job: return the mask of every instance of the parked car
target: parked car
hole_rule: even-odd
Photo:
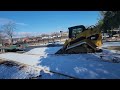
[[[55,46],[54,42],[48,42],[48,45],[46,45],[52,47]]]
[[[54,44],[56,45],[60,45],[62,43],[59,41],[55,41]]]

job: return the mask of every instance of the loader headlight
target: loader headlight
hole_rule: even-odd
[[[93,40],[97,37],[91,37],[91,40]]]

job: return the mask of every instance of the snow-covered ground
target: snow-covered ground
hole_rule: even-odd
[[[103,43],[102,48],[108,47],[111,46],[120,46],[120,42],[105,42],[107,43]],[[106,49],[103,51],[111,53],[116,53],[120,54],[120,51],[118,50],[108,50]]]
[[[0,66],[0,79],[30,79],[28,78],[39,76],[39,73],[41,71],[36,68],[28,66],[22,69],[21,70],[19,66],[8,66],[3,64],[1,65]]]
[[[63,47],[58,46],[60,47],[51,47],[47,48],[49,47],[36,48],[33,49],[23,54],[33,54],[40,55],[53,54],[59,50],[59,49]]]
[[[39,68],[34,67],[27,65],[21,64],[17,62],[14,62],[14,63],[10,61],[9,62],[3,61],[5,62],[1,64],[0,62],[0,79],[70,79],[70,77],[68,77],[54,73],[46,71],[46,72]]]
[[[100,57],[97,56],[99,55],[93,54],[76,54],[66,55],[68,54],[62,55],[53,55],[56,51],[60,49],[62,47],[43,47],[41,48],[35,48],[25,53],[21,54],[14,53],[10,53],[0,54],[0,58],[8,59],[14,61],[16,61],[30,65],[44,69],[46,69],[52,71],[61,73],[67,75],[82,79],[117,79],[119,78],[120,80],[120,63],[114,63],[106,62],[102,61]],[[57,75],[57,76],[53,74],[54,75],[46,74],[44,73],[45,78],[67,78]],[[104,53],[113,54],[108,51],[104,50]],[[120,45],[119,43],[118,45]]]
[[[102,47],[115,46],[120,46],[120,42],[107,42],[103,43]]]

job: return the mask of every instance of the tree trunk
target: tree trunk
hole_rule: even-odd
[[[13,39],[11,35],[11,45],[13,45]]]

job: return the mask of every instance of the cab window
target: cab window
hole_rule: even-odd
[[[73,37],[77,37],[83,30],[82,28],[77,28],[72,30],[72,35]]]

